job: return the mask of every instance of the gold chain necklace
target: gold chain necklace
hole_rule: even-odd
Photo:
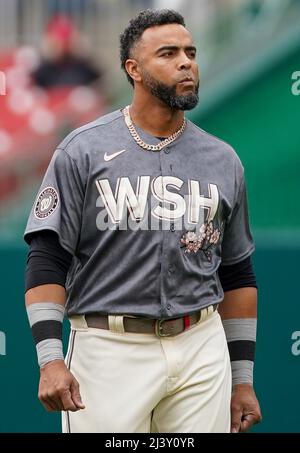
[[[141,139],[136,130],[132,122],[130,115],[129,108],[128,104],[123,110],[124,119],[129,131],[133,138],[139,146],[146,150],[155,151],[159,151],[168,145],[176,139],[182,134],[185,129],[186,125],[186,119],[184,118],[182,125],[179,130],[174,133],[156,145],[150,145],[146,143]]]

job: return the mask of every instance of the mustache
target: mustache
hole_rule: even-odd
[[[200,82],[199,79],[196,83],[194,80],[192,80],[195,84],[194,90],[195,94],[198,94],[200,85]],[[181,82],[180,81],[178,82],[174,85],[172,86],[173,90],[175,90],[176,92],[177,84]],[[181,79],[181,81],[187,80],[185,79]]]
[[[195,77],[194,79],[193,75],[189,74],[185,74],[183,77],[182,76],[180,80],[179,78],[177,82],[179,83],[185,81],[191,81],[195,82]]]

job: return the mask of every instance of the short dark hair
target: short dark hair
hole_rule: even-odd
[[[142,35],[145,30],[154,26],[169,24],[179,24],[185,26],[184,19],[181,14],[173,10],[168,9],[154,10],[147,9],[140,12],[135,18],[131,19],[128,25],[124,31],[120,36],[120,53],[121,67],[125,72],[128,79],[132,86],[134,86],[133,80],[127,72],[125,68],[125,61],[130,58],[132,49]]]

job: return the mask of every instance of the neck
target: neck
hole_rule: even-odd
[[[184,118],[184,112],[179,110],[174,110],[170,108],[162,102],[155,98],[143,100],[134,95],[130,110],[130,115],[133,122],[140,128],[154,136],[163,137],[168,137],[178,130],[182,125]]]

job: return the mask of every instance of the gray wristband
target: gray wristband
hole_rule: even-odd
[[[253,378],[254,360],[256,340],[256,334],[257,318],[235,318],[222,320],[226,336],[230,356],[232,371],[232,385],[247,383],[253,384]]]
[[[64,360],[62,340],[62,326],[65,308],[59,304],[51,302],[41,302],[32,304],[26,307],[29,321],[36,346],[38,361],[40,367],[44,366],[48,363],[54,360]]]

